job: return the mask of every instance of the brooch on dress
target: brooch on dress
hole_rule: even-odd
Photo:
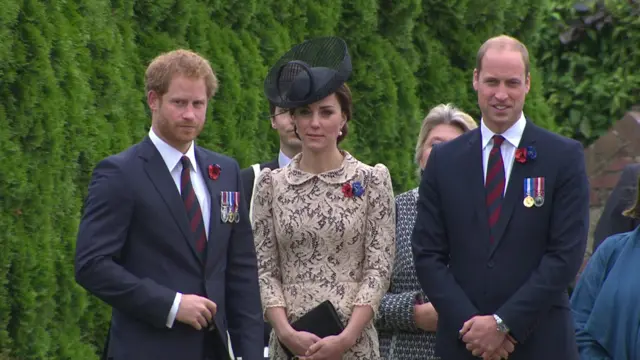
[[[347,183],[343,184],[342,189],[342,191],[345,196],[350,198],[355,196],[356,197],[361,197],[364,193],[365,191],[362,185],[359,181],[355,181],[352,183]]]

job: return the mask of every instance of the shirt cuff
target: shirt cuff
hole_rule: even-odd
[[[167,318],[166,326],[171,329],[173,325],[178,311],[181,299],[182,294],[178,292],[177,292],[173,303]]]

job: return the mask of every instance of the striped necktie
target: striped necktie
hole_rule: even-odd
[[[489,155],[485,185],[486,191],[486,203],[488,211],[490,230],[491,228],[491,242],[494,242],[494,236],[495,226],[500,216],[501,209],[505,185],[505,175],[504,164],[500,148],[505,139],[500,135],[493,135],[493,147]]]
[[[204,260],[205,251],[207,243],[206,235],[201,208],[193,188],[190,176],[190,160],[186,155],[181,158],[182,167],[181,178],[181,195],[187,214],[193,236],[192,240],[194,243],[196,251],[199,257]]]

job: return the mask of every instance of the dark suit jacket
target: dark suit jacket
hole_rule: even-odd
[[[250,166],[241,170],[241,177],[243,185],[246,200],[247,209],[250,205],[250,200],[252,196],[254,183],[255,181],[255,176],[253,168]],[[260,166],[260,170],[267,168],[273,170],[279,168],[279,162],[277,158],[269,162],[261,163]]]
[[[248,210],[250,206],[250,202],[253,192],[253,188],[255,180],[255,176],[253,168],[251,166],[241,170],[241,176],[245,197],[247,199],[246,204]],[[265,321],[264,324],[263,336],[264,342],[264,346],[268,347],[269,340],[271,329],[271,327],[269,323]],[[273,170],[279,168],[279,162],[277,157],[276,159],[269,162],[261,163],[260,166],[260,170],[267,168]]]
[[[418,214],[412,237],[412,246],[418,278],[425,293],[439,314],[436,351],[444,360],[475,359],[457,335],[464,322],[476,315],[499,315],[511,331],[511,335],[519,342],[509,360],[532,360],[549,359],[578,360],[578,354],[566,289],[575,276],[583,259],[588,229],[589,197],[582,144],[541,129],[528,120],[519,147],[535,146],[538,157],[523,164],[515,162],[508,183],[494,242],[490,244],[490,232],[485,200],[481,134],[479,128],[463,135],[450,142],[435,146],[431,152],[419,189]],[[524,207],[524,178],[545,177],[545,202],[542,207]]]
[[[202,360],[205,346],[214,350],[216,359],[228,359],[226,333],[228,329],[234,347],[243,353],[245,360],[262,359],[262,321],[256,257],[246,206],[240,206],[240,223],[222,223],[220,219],[220,191],[242,191],[237,162],[230,158],[196,146],[195,154],[211,197],[211,215],[206,265],[198,258],[193,247],[186,212],[177,188],[160,154],[149,137],[119,154],[103,159],[94,170],[78,234],[75,263],[76,279],[80,285],[113,307],[107,357],[117,360],[140,359],[169,359]],[[216,331],[198,331],[176,320],[171,330],[165,326],[176,292],[207,297],[217,304]],[[222,170],[218,180],[209,180],[207,168],[209,164],[219,164]]]
[[[638,220],[621,215],[623,211],[633,206],[636,200],[637,189],[638,185],[638,177],[640,173],[640,164],[630,164],[625,167],[618,182],[608,198],[603,211],[597,223],[594,233],[593,253],[601,243],[608,237],[615,234],[632,231],[640,224]]]

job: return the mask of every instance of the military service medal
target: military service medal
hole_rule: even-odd
[[[534,205],[535,201],[533,197],[533,187],[534,183],[532,178],[525,178],[524,181],[524,188],[525,196],[523,202],[524,206],[528,208],[532,207]]]
[[[236,208],[235,199],[233,195],[235,193],[231,192],[227,192],[227,196],[229,200],[229,211],[228,222],[233,224],[236,213]]]
[[[239,221],[239,216],[240,198],[240,193],[238,192],[234,192],[235,202],[235,211],[234,220],[237,224]]]
[[[544,203],[544,199],[545,191],[544,189],[545,185],[545,181],[544,177],[537,177],[536,179],[535,177],[534,192],[535,196],[534,198],[534,202],[536,207],[541,207]]]
[[[228,211],[229,213],[229,201],[227,196],[228,192],[222,191],[221,194],[221,219],[223,223],[224,223],[228,222],[229,216]]]

